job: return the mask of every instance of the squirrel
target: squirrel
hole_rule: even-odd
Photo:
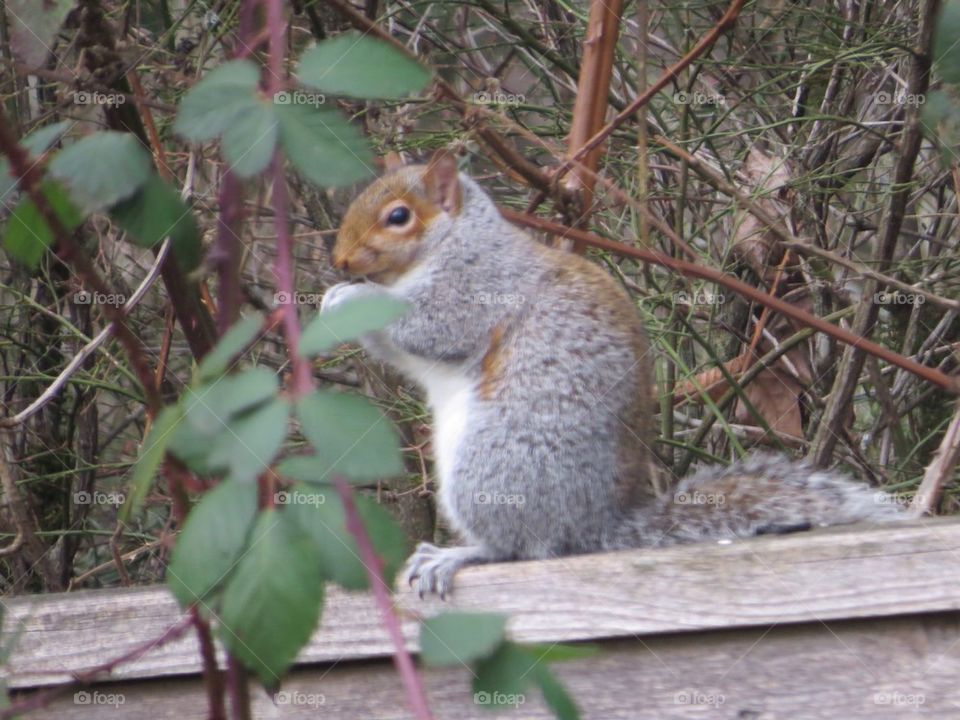
[[[421,542],[408,563],[407,579],[423,593],[449,594],[456,572],[464,565],[743,537],[864,521],[889,521],[905,514],[895,499],[832,471],[822,471],[776,455],[756,454],[725,468],[705,467],[682,481],[673,493],[657,495],[660,469],[653,451],[651,350],[643,324],[628,293],[608,274],[585,257],[541,244],[503,218],[489,195],[470,177],[458,171],[455,156],[440,151],[427,164],[399,166],[395,162],[349,205],[332,250],[334,266],[363,280],[336,284],[323,295],[322,313],[357,295],[383,294],[406,301],[411,309],[382,330],[364,335],[359,342],[372,357],[391,366],[423,388],[433,419],[433,446],[440,512],[466,544],[448,549]]]

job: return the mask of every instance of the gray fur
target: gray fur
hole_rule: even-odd
[[[457,569],[466,564],[526,558],[540,558],[626,547],[663,545],[711,538],[738,537],[800,526],[890,519],[901,513],[898,506],[880,501],[871,490],[840,477],[766,455],[755,456],[729,470],[706,468],[683,481],[678,492],[724,492],[723,505],[678,504],[673,496],[651,502],[628,499],[617,488],[618,447],[631,398],[648,391],[638,367],[634,330],[609,322],[608,313],[584,309],[590,286],[559,278],[544,249],[503,219],[486,193],[467,176],[461,175],[463,210],[456,218],[442,213],[428,228],[416,268],[391,286],[367,284],[335,286],[324,300],[325,309],[356,293],[388,293],[410,302],[414,309],[382,332],[363,338],[367,352],[427,386],[433,374],[465,379],[479,386],[492,334],[499,327],[508,356],[494,397],[472,405],[454,461],[441,469],[439,498],[444,517],[469,545],[445,550],[423,543],[411,560],[409,578],[419,580],[420,592],[448,592]],[[747,478],[735,492],[722,484],[733,473]],[[428,397],[433,409],[446,398]]]

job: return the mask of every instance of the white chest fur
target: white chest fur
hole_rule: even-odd
[[[433,417],[433,452],[442,491],[449,487],[459,446],[467,428],[471,411],[475,401],[476,381],[469,378],[462,370],[439,363],[430,362],[408,355],[402,361],[402,369],[424,388]]]

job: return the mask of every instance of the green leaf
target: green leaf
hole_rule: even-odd
[[[284,151],[298,172],[307,180],[323,187],[333,187],[347,185],[373,175],[373,155],[368,142],[356,127],[351,125],[339,112],[317,109],[309,105],[297,104],[273,105],[279,125],[279,138]]]
[[[223,377],[196,388],[187,388],[182,398],[186,412],[185,430],[209,437],[221,433],[233,416],[264,402],[276,395],[279,389],[278,380],[273,370],[263,367],[249,368],[238,374]]]
[[[319,43],[303,55],[298,70],[298,74],[303,83],[329,93],[365,99],[400,99],[423,89],[430,82],[431,72],[418,62],[386,42],[354,33],[345,33]]]
[[[565,688],[546,665],[542,664],[537,666],[535,677],[547,704],[559,720],[579,720],[580,714],[576,704]]]
[[[425,663],[435,666],[446,666],[470,663],[491,656],[504,641],[507,617],[501,614],[483,613],[447,612],[422,622],[420,637],[421,657]]]
[[[262,472],[267,469],[279,450],[287,434],[287,423],[290,412],[290,405],[286,399],[278,397],[264,405],[231,420],[228,427],[214,438],[207,459],[208,466],[212,471],[225,470],[229,479],[239,482],[252,482]]]
[[[374,406],[362,397],[341,393],[320,391],[302,398],[297,404],[297,412],[304,434],[314,447],[317,456],[327,463],[328,475],[339,474],[351,480],[373,480],[400,475],[404,469],[399,447],[399,438],[391,422]]]
[[[347,300],[328,311],[320,313],[305,329],[301,340],[300,351],[306,356],[326,352],[339,345],[358,338],[367,333],[382,329],[409,310],[409,304],[386,295],[362,295]]]
[[[41,67],[52,52],[56,34],[69,11],[75,4],[70,0],[45,0],[41,3],[36,0],[6,0],[6,13],[10,23],[10,48],[14,57],[28,69]]]
[[[234,359],[251,343],[257,338],[264,323],[264,314],[255,312],[250,315],[235,322],[220,339],[217,344],[201,361],[198,367],[197,376],[202,381],[208,381],[220,376],[227,370]]]
[[[47,248],[51,247],[55,239],[53,232],[29,197],[23,197],[14,210],[7,223],[4,245],[10,255],[31,268],[36,267]],[[42,187],[42,191],[62,224],[68,231],[72,231],[83,221],[83,217],[78,209],[73,205],[64,189],[56,182],[46,182]]]
[[[312,544],[299,525],[284,512],[267,510],[260,513],[248,548],[225,589],[220,618],[220,637],[231,653],[256,673],[267,687],[277,687],[280,678],[309,639],[318,621],[323,601],[323,587],[318,570],[318,560]]]
[[[960,27],[960,0],[947,0],[942,9],[935,31],[933,43],[933,55],[937,70],[944,81],[951,84],[960,84]]]
[[[172,439],[174,429],[183,418],[182,407],[178,404],[163,408],[156,417],[150,432],[145,439],[130,482],[130,492],[120,514],[120,520],[126,521],[139,511],[165,454],[167,445]]]
[[[68,146],[54,156],[49,165],[50,174],[64,182],[77,205],[89,214],[111,206],[135,193],[148,179],[153,171],[152,159],[131,133],[104,131],[89,135]]]
[[[179,194],[156,173],[152,173],[140,190],[131,197],[115,205],[110,212],[111,217],[142,247],[153,247],[169,235],[172,239],[173,251],[187,272],[199,265],[201,250],[199,227],[192,209],[180,198]]]
[[[494,707],[520,704],[525,703],[524,694],[528,686],[535,678],[538,662],[537,658],[524,649],[511,642],[503,642],[493,654],[477,662],[474,667],[475,676],[473,684],[475,696],[484,696],[489,699],[484,703]]]
[[[67,131],[72,124],[68,121],[62,121],[38,129],[22,140],[21,144],[28,150],[32,159],[41,155]],[[5,157],[0,157],[0,203],[4,202],[9,194],[14,188],[17,181],[11,174],[9,163]]]
[[[368,575],[354,538],[347,530],[345,512],[339,493],[332,488],[320,489],[301,483],[288,490],[279,491],[275,498],[309,536],[320,559],[323,575],[348,590],[366,590],[369,586]],[[384,580],[392,588],[396,573],[407,558],[407,545],[405,533],[388,511],[369,498],[357,495],[354,500],[373,547],[384,563]]]
[[[258,96],[259,68],[250,60],[234,60],[221,65],[209,73],[188,92],[181,101],[174,127],[175,132],[189,141],[200,142],[214,139],[226,132],[239,118],[263,105]]]
[[[206,600],[211,591],[223,583],[233,570],[246,545],[246,540],[257,512],[257,490],[255,486],[229,482],[223,482],[204,496],[189,514],[186,524],[177,541],[167,573],[167,581],[173,593],[182,606],[186,607],[199,600]]]
[[[241,177],[248,178],[261,173],[269,164],[273,156],[278,137],[278,123],[273,107],[263,102],[258,102],[241,115],[225,130],[222,140],[223,154],[231,170]]]

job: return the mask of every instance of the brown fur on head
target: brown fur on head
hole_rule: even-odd
[[[428,164],[389,168],[387,173],[373,183],[356,198],[346,213],[333,250],[333,265],[354,275],[361,275],[382,283],[392,282],[412,267],[417,260],[426,229],[440,213],[459,214],[463,202],[455,157],[441,152],[433,156]]]

